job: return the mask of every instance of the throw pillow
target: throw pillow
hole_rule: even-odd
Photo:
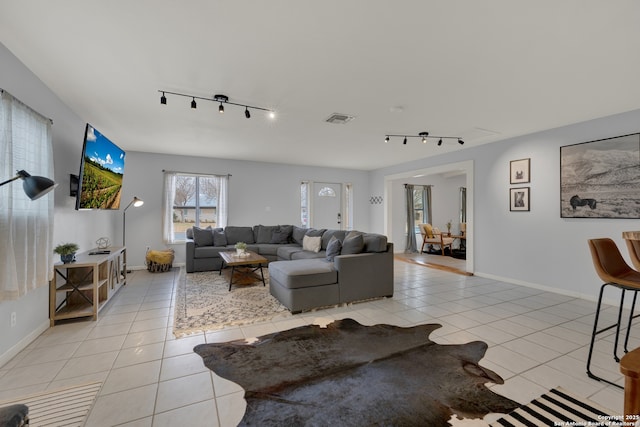
[[[289,233],[285,231],[274,231],[272,235],[271,239],[269,243],[274,244],[285,244],[289,242]]]
[[[294,242],[300,245],[302,245],[303,239],[307,230],[307,229],[295,226],[294,225],[292,232],[292,238]]]
[[[350,232],[345,238],[342,244],[341,254],[357,254],[361,253],[364,247],[364,239],[362,234],[358,233]]]
[[[321,247],[321,236],[314,237],[305,235],[303,238],[303,250],[314,252],[319,252]]]
[[[432,224],[425,224],[424,226],[427,237],[428,238],[433,238],[434,236],[433,229],[431,225]]]
[[[326,249],[326,259],[329,261],[333,262],[335,257],[335,256],[340,255],[341,251],[342,245],[341,241],[334,236],[329,240],[329,242]]]
[[[213,236],[214,246],[227,246],[227,239],[225,233],[222,231],[214,230]]]
[[[214,244],[213,233],[210,227],[206,229],[199,228],[194,226],[193,229],[193,239],[197,247],[198,246],[213,246]]]

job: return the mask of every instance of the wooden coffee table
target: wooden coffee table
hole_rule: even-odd
[[[262,256],[252,251],[246,251],[244,257],[237,256],[235,251],[222,251],[219,253],[223,261],[223,268],[225,263],[226,265],[232,267],[229,283],[229,292],[234,284],[234,278],[236,284],[243,283],[252,283],[260,279],[265,287],[266,285],[262,268],[262,264],[267,264],[268,260]],[[255,273],[258,271],[260,272],[260,277]],[[236,267],[243,267],[245,268],[236,269]],[[221,267],[220,274],[223,272]]]

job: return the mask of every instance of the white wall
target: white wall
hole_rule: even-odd
[[[109,212],[79,212],[74,210],[74,199],[69,196],[69,173],[77,174],[79,169],[85,120],[72,111],[49,89],[0,43],[0,87],[8,92],[35,110],[53,120],[53,144],[55,177],[51,177],[60,184],[53,193],[47,197],[55,197],[54,244],[70,241],[78,243],[83,251],[93,246],[95,236],[112,234],[115,216]],[[48,283],[43,283],[41,287],[14,301],[0,301],[0,367],[39,334],[49,326],[48,302],[49,294]],[[0,170],[0,181],[15,175],[15,171]],[[10,317],[12,312],[16,313],[16,327],[10,327]],[[0,242],[8,237],[0,235]]]
[[[623,231],[640,230],[640,219],[560,219],[559,164],[559,147],[566,145],[639,132],[640,110],[635,111],[564,127],[403,164],[370,172],[372,193],[384,193],[385,177],[431,169],[446,169],[446,165],[472,160],[474,165],[473,194],[469,196],[473,214],[472,239],[466,243],[473,245],[475,274],[516,283],[556,289],[567,294],[595,298],[601,283],[594,270],[587,244],[589,238],[612,237],[628,261],[626,247],[621,235]],[[509,205],[509,173],[509,161],[523,158],[531,158],[531,204],[531,212],[509,212]],[[371,209],[371,225],[373,229],[385,227],[385,209]]]
[[[229,225],[250,226],[258,224],[268,225],[287,224],[300,225],[300,184],[303,180],[352,183],[354,196],[354,229],[369,231],[369,188],[367,172],[341,169],[300,166],[257,162],[253,162],[135,152],[128,152],[126,159],[122,200],[130,201],[134,195],[146,201],[142,207],[128,209],[126,215],[128,259],[129,266],[135,268],[144,266],[144,257],[147,245],[154,249],[161,249],[166,247],[162,240],[162,208],[163,170],[197,173],[232,174],[229,183]],[[176,263],[184,263],[186,246],[182,243],[170,246],[176,251]],[[116,241],[121,241],[121,212],[119,213]]]

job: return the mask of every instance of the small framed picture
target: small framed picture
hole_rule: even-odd
[[[530,211],[530,187],[522,187],[518,188],[510,188],[510,211]]]
[[[510,184],[530,183],[530,158],[526,158],[528,159],[512,160],[510,163]]]

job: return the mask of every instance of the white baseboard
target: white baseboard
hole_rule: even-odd
[[[50,327],[50,322],[48,318],[47,320],[17,343],[6,352],[0,356],[0,367],[4,366],[7,363],[30,344],[39,336]]]

